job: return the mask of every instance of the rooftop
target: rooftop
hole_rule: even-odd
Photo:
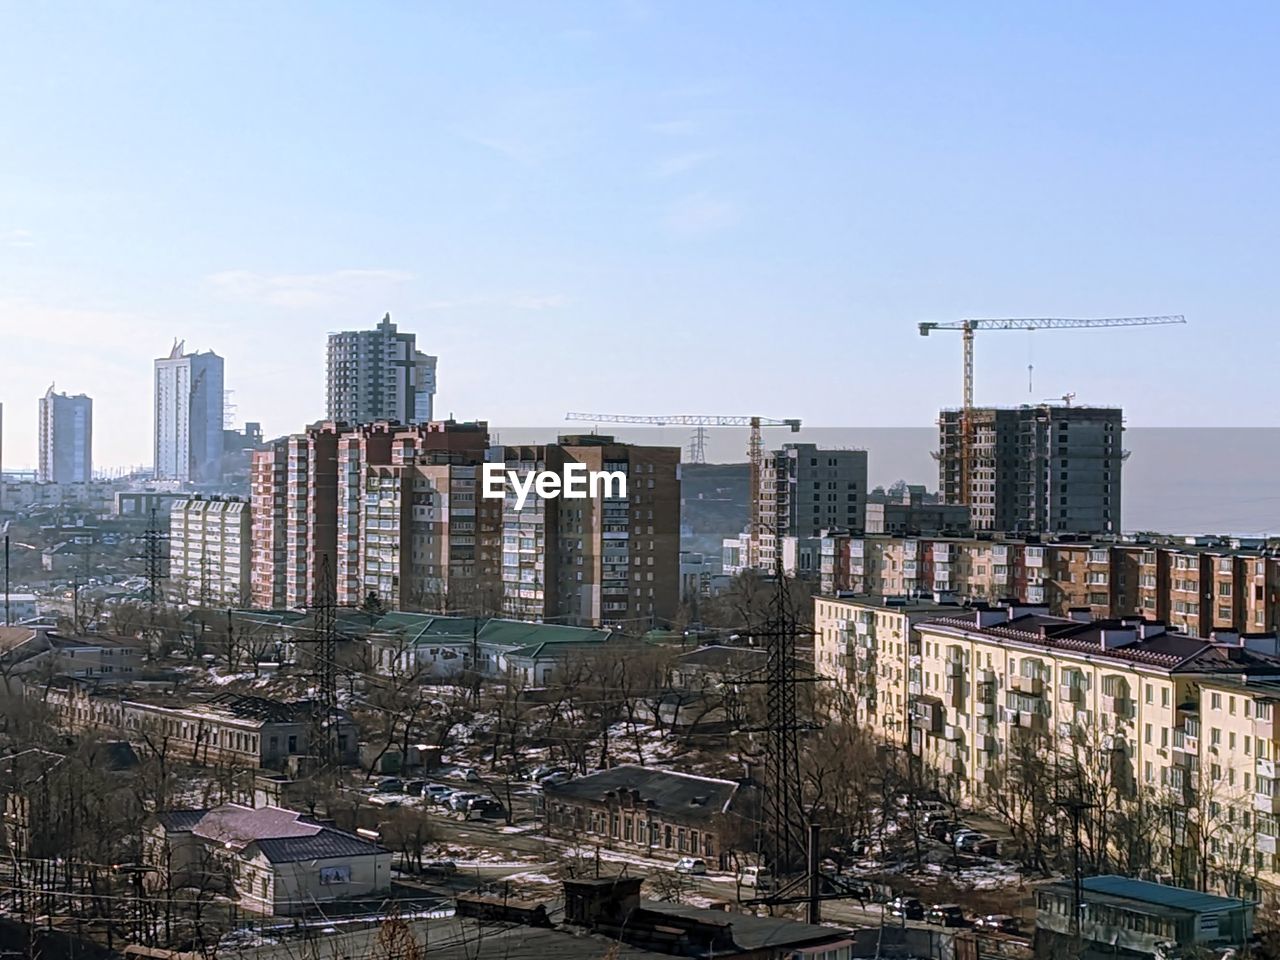
[[[686,812],[718,813],[729,811],[738,795],[740,784],[736,781],[705,777],[630,764],[625,764],[545,788],[547,796],[596,801],[602,801],[611,793],[637,791],[641,800],[651,803],[654,809],[669,813]]]
[[[300,812],[277,807],[247,807],[239,804],[230,803],[208,810],[169,811],[158,815],[159,822],[170,832],[187,832],[222,847],[240,852],[254,844],[270,862],[277,863],[379,854],[385,852],[383,848],[360,837],[310,819]]]
[[[1199,914],[1214,913],[1254,906],[1253,902],[1117,875],[1102,875],[1084,878],[1081,882],[1086,899],[1090,894],[1111,899],[1132,901],[1135,906],[1154,907],[1161,911],[1174,910]],[[1071,892],[1070,883],[1061,882],[1048,885],[1058,891]]]

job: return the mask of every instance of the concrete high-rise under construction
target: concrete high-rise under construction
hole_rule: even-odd
[[[971,411],[968,483],[962,482],[964,429],[961,409],[944,410],[939,417],[939,485],[945,503],[969,503],[973,530],[1028,534],[1104,534],[1121,532],[1121,491],[1123,415],[1121,409],[1045,403],[1014,408],[976,408]]]

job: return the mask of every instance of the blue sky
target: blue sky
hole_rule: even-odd
[[[975,316],[1109,316],[1185,312],[1187,328],[990,334],[978,339],[978,402],[1016,403],[1076,392],[1078,402],[1123,403],[1132,425],[1276,425],[1277,188],[1276,7],[1262,4],[597,3],[0,3],[0,402],[5,403],[5,466],[34,462],[36,399],[48,385],[95,396],[98,465],[150,462],[150,364],[177,337],[224,355],[240,418],[261,420],[270,435],[293,431],[323,414],[324,333],[373,323],[386,311],[441,359],[438,411],[510,427],[557,423],[565,410],[796,415],[815,425],[925,425],[959,398],[959,339],[918,337],[916,322]]]

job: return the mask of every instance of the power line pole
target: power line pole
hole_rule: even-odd
[[[148,582],[148,602],[153,608],[161,599],[161,581],[164,577],[161,550],[161,546],[167,539],[167,535],[159,529],[156,507],[151,508],[149,521],[143,537],[144,543],[145,576]]]

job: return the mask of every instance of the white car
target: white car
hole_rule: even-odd
[[[748,866],[743,868],[739,875],[739,881],[742,886],[768,890],[772,888],[773,882],[772,873],[768,868],[759,866]]]
[[[705,875],[707,872],[707,865],[704,859],[685,856],[679,859],[675,865],[675,871],[678,873],[694,875]]]

